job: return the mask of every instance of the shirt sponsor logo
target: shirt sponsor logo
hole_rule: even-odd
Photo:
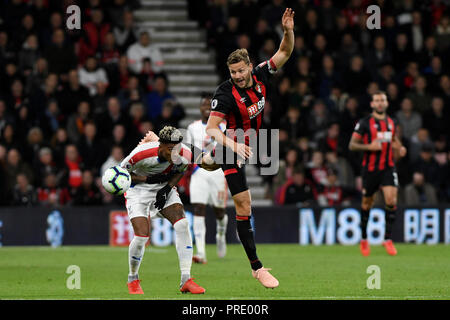
[[[379,142],[391,142],[392,140],[392,132],[377,132],[377,139],[381,141]]]
[[[265,101],[264,97],[262,97],[262,99],[248,107],[247,108],[248,113],[250,118],[251,119],[255,117],[264,109]]]

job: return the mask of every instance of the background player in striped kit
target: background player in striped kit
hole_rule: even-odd
[[[193,228],[197,254],[192,257],[194,262],[203,264],[207,262],[206,256],[205,245],[206,227],[205,223],[206,207],[208,204],[212,206],[216,217],[216,231],[217,255],[222,258],[226,255],[226,230],[228,221],[228,217],[225,211],[227,194],[228,191],[223,171],[220,169],[213,171],[208,171],[197,166],[195,166],[192,173],[190,183],[190,201],[194,208]],[[203,151],[214,145],[214,141],[206,132],[206,125],[210,114],[212,94],[203,93],[201,98],[200,105],[201,119],[190,124],[187,128],[187,132],[185,142],[193,145],[197,148]],[[223,122],[220,126],[221,130],[225,132],[225,125]]]
[[[184,213],[184,208],[175,186],[181,178],[188,166],[192,161],[192,154],[188,147],[181,144],[183,137],[179,130],[170,126],[166,126],[159,132],[159,141],[144,142],[147,139],[156,138],[151,133],[121,162],[121,166],[129,171],[132,177],[132,184],[125,194],[126,206],[135,235],[129,246],[129,263],[128,288],[130,294],[143,294],[138,274],[145,250],[145,245],[149,239],[150,227],[150,219],[156,217],[167,218],[172,224],[176,235],[175,239],[181,273],[180,292],[190,292],[195,294],[204,293],[205,289],[196,284],[190,274],[193,252],[191,235],[188,222]]]
[[[394,162],[394,158],[404,157],[407,152],[396,135],[395,121],[387,115],[386,111],[389,105],[386,94],[380,91],[372,95],[371,107],[373,110],[371,114],[361,119],[357,124],[349,144],[350,151],[364,151],[362,166],[362,179],[363,179],[361,220],[362,238],[360,245],[360,251],[365,256],[370,255],[370,248],[367,239],[367,226],[370,214],[370,210],[373,206],[375,193],[380,187],[384,195],[386,216],[385,217],[386,222],[385,229],[385,240],[383,244],[388,254],[392,255],[396,255],[397,251],[391,239],[392,231],[397,209],[398,179]]]

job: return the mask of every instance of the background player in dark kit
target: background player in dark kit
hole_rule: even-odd
[[[373,111],[371,114],[361,119],[357,124],[349,144],[350,151],[364,151],[362,166],[362,179],[363,179],[361,220],[362,238],[360,245],[361,253],[365,256],[370,255],[370,248],[367,239],[367,226],[371,209],[374,202],[374,195],[380,187],[384,196],[386,213],[385,236],[385,240],[383,244],[388,254],[396,256],[397,252],[391,240],[392,230],[395,219],[397,208],[398,178],[393,158],[404,157],[407,152],[396,135],[396,128],[394,120],[385,113],[389,105],[385,92],[377,92],[372,95],[371,107]]]

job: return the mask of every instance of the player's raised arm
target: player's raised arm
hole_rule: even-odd
[[[294,16],[295,12],[291,8],[287,8],[284,13],[282,17],[282,26],[284,32],[282,41],[278,50],[274,55],[271,60],[275,65],[278,70],[286,63],[290,56],[293,50],[294,46],[294,31],[293,33],[294,25]]]

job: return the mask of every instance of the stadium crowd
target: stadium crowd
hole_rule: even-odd
[[[228,54],[237,48],[247,48],[255,65],[270,58],[277,51],[282,35],[280,20],[285,8],[290,6],[295,12],[295,48],[289,61],[277,75],[265,106],[265,122],[267,128],[280,128],[280,172],[274,177],[267,177],[268,193],[277,203],[333,205],[359,202],[361,187],[360,171],[362,155],[348,150],[348,144],[357,121],[370,112],[371,93],[381,90],[387,93],[390,106],[388,112],[397,122],[402,142],[408,148],[408,156],[396,163],[401,187],[399,203],[409,205],[432,204],[450,201],[450,151],[449,147],[450,65],[445,57],[450,56],[450,2],[441,0],[419,1],[410,0],[386,1],[349,0],[345,1],[319,0],[294,0],[236,1],[216,0],[191,3],[191,16],[208,29],[208,44],[216,50],[218,70],[224,80],[228,77],[225,61]],[[368,29],[366,9],[370,4],[380,7],[381,29]]]
[[[208,46],[216,50],[217,68],[222,79],[228,78],[225,61],[228,54],[236,48],[247,48],[255,65],[271,57],[277,49],[281,38],[279,22],[286,5],[296,11],[295,47],[291,59],[275,77],[265,107],[265,127],[280,128],[280,170],[276,176],[266,177],[267,197],[280,204],[303,204],[336,205],[359,202],[360,194],[360,155],[349,152],[347,146],[356,122],[370,111],[370,94],[378,90],[386,90],[390,103],[389,112],[398,122],[403,143],[408,149],[408,155],[397,164],[401,189],[400,204],[414,205],[450,202],[450,152],[449,147],[450,65],[444,58],[450,56],[450,13],[444,0],[423,1],[403,0],[394,5],[389,1],[274,0],[259,1],[189,0],[189,15],[207,29]],[[124,198],[110,196],[100,186],[100,178],[105,169],[116,164],[133,149],[142,136],[150,129],[157,131],[167,124],[177,126],[186,113],[170,92],[161,54],[151,43],[150,33],[139,31],[134,22],[133,10],[139,7],[139,1],[111,0],[68,1],[46,0],[2,0],[0,4],[0,178],[0,205],[43,206],[121,204]],[[83,30],[68,30],[65,25],[65,7],[74,2],[82,7]],[[367,29],[365,8],[372,3],[381,7],[381,30]]]

